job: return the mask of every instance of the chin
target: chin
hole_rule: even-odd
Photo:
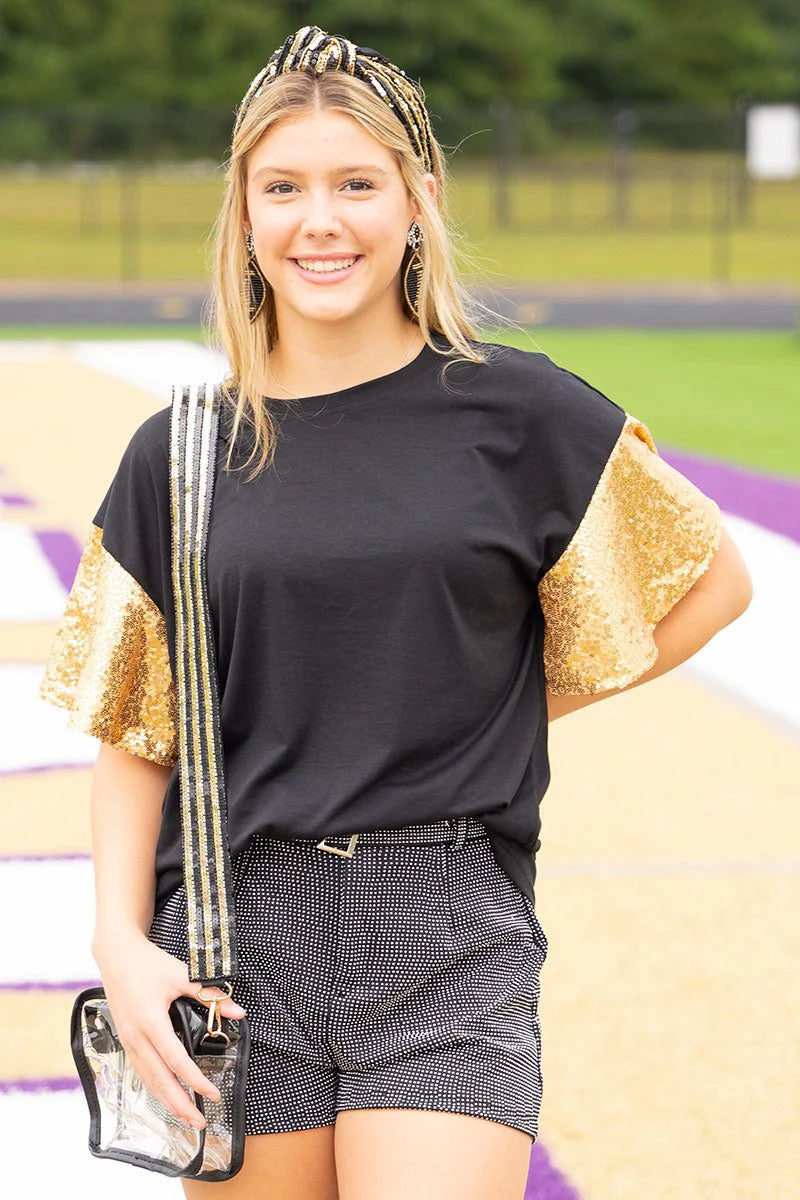
[[[331,323],[352,318],[369,308],[369,301],[332,302],[313,305],[298,304],[292,306],[297,314],[307,319],[325,323]]]

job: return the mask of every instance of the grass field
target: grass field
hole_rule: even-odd
[[[677,157],[632,180],[626,201],[631,226],[618,229],[608,222],[619,196],[611,172],[596,164],[585,174],[518,172],[508,188],[511,229],[498,227],[493,167],[451,167],[454,217],[475,264],[463,259],[459,264],[467,277],[510,282],[677,282],[800,283],[800,180],[750,183],[751,207],[747,225],[726,227],[724,196],[709,163],[703,174]],[[5,279],[201,279],[207,276],[210,232],[223,187],[220,173],[210,167],[199,171],[151,169],[138,174],[111,169],[84,173],[0,173],[0,261]]]
[[[656,442],[786,476],[800,476],[800,336],[789,333],[598,331],[543,329],[531,334],[537,346],[560,364],[582,376],[650,426]],[[502,340],[528,347],[527,339],[503,336]]]
[[[679,448],[788,477],[800,477],[800,335],[782,333],[610,331],[577,331],[545,328],[524,332],[484,330],[484,338],[543,352],[584,378],[649,425],[657,444]],[[63,337],[67,339],[176,337],[203,340],[198,327],[125,328],[81,327],[0,327],[0,339]]]

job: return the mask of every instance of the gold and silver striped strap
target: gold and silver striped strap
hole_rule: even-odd
[[[219,984],[238,973],[216,662],[206,579],[206,545],[214,485],[220,402],[219,389],[200,385],[173,390],[170,420],[170,486],[172,534],[172,577],[175,605],[180,797],[184,872],[187,903],[190,980],[206,985]]]

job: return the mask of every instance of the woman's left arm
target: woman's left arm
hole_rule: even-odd
[[[749,605],[753,594],[752,579],[736,544],[723,525],[719,546],[708,567],[691,588],[653,628],[653,638],[658,650],[658,657],[653,666],[625,687],[607,689],[590,694],[570,695],[547,693],[548,720],[552,721],[575,710],[643,684],[667,672],[688,659],[704,646],[717,632],[741,616]]]

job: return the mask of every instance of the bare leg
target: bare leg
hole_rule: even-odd
[[[334,1125],[324,1125],[318,1129],[301,1129],[291,1133],[261,1133],[244,1139],[244,1164],[237,1176],[219,1183],[203,1183],[198,1180],[181,1179],[187,1200],[211,1200],[217,1195],[223,1200],[339,1200],[333,1151]]]
[[[360,1109],[339,1112],[335,1129],[336,1165],[341,1200],[432,1200],[523,1200],[530,1162],[532,1141],[530,1135],[508,1125],[456,1113],[424,1112],[417,1109]]]

